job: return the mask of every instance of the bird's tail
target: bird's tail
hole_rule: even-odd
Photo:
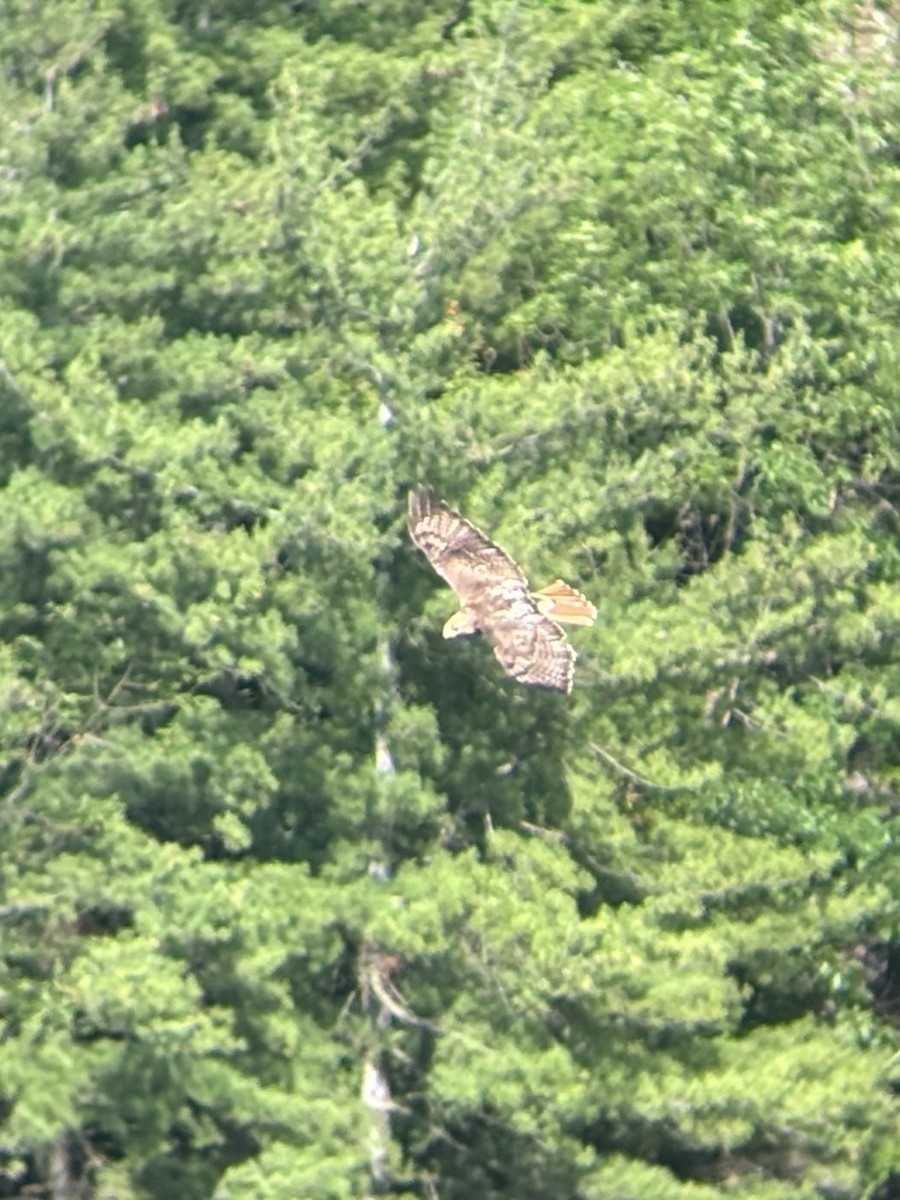
[[[561,580],[558,579],[531,595],[542,614],[558,622],[586,626],[592,625],[597,615],[597,609],[583,594]]]

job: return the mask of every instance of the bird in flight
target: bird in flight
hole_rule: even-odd
[[[514,560],[470,522],[448,506],[429,486],[418,486],[409,492],[408,525],[412,540],[425,554],[436,572],[454,589],[461,607],[443,626],[443,636],[449,638],[484,633],[505,671],[518,681],[570,693],[573,680],[576,655],[559,622],[591,626],[598,611],[584,595],[559,579],[537,592],[530,592],[526,577]]]

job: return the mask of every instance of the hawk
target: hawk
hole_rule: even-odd
[[[430,487],[418,486],[409,493],[408,524],[413,542],[424,552],[434,569],[450,584],[460,600],[460,609],[443,625],[444,638],[484,633],[505,671],[520,682],[571,692],[576,655],[558,622],[591,626],[596,616],[596,608],[585,596],[559,579],[537,592],[530,592],[526,577],[512,558],[477,528],[443,502]]]

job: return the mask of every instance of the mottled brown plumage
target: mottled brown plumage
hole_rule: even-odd
[[[461,515],[448,507],[430,487],[419,486],[410,492],[408,525],[413,542],[425,553],[435,570],[450,584],[460,600],[460,610],[447,621],[443,630],[445,638],[482,633],[489,639],[495,655],[508,674],[519,681],[567,692],[571,691],[576,655],[557,621],[589,625],[596,616],[596,608],[580,593],[558,579],[540,592],[530,593],[525,575],[510,556]]]

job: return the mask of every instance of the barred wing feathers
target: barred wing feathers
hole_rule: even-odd
[[[430,487],[417,487],[409,493],[409,529],[413,540],[426,555],[434,568],[456,592],[462,605],[467,605],[471,596],[479,594],[486,587],[504,583],[513,595],[520,591],[527,594],[527,581],[522,571],[510,556],[467,520],[447,506]]]
[[[535,608],[528,595],[525,601],[518,600],[508,606],[502,613],[495,614],[484,632],[491,642],[495,655],[508,674],[523,683],[547,687],[569,693],[572,687],[576,655],[562,628]]]

